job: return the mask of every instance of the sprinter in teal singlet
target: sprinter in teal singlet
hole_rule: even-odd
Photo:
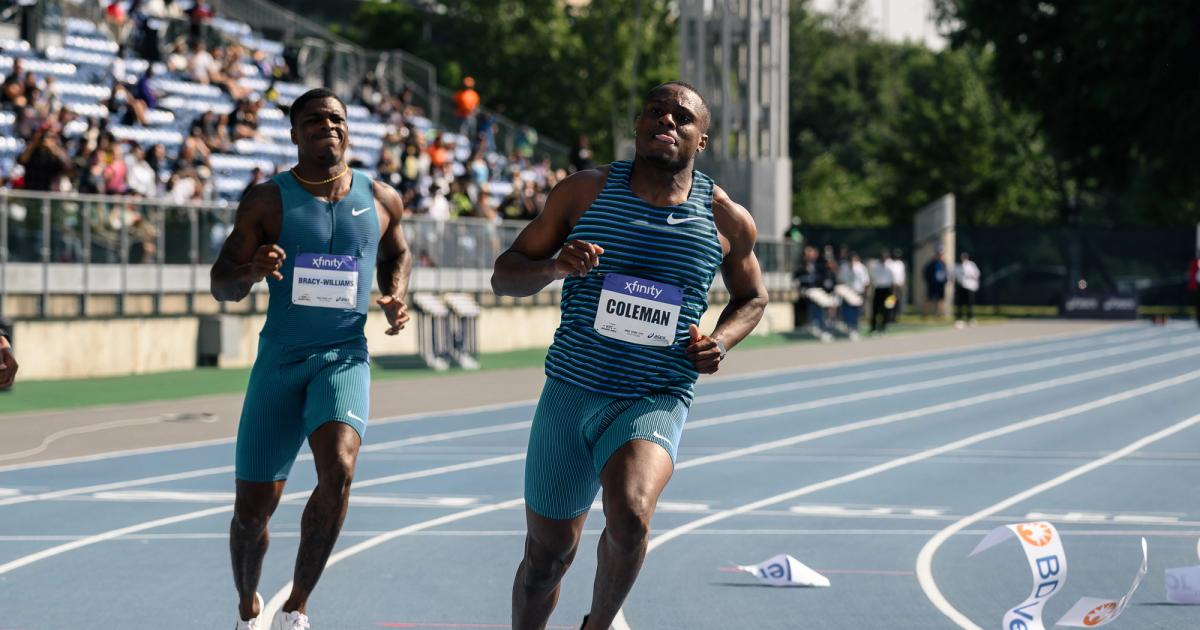
[[[405,303],[411,260],[401,227],[402,204],[396,190],[348,167],[344,158],[349,141],[345,105],[330,91],[317,88],[295,99],[289,112],[299,161],[294,168],[252,188],[238,207],[235,225],[212,269],[212,294],[220,301],[238,301],[248,295],[254,283],[266,279],[271,295],[241,416],[236,449],[236,499],[230,534],[230,546],[240,617],[235,628],[267,630],[259,620],[263,604],[256,590],[268,541],[267,524],[280,499],[293,462],[306,438],[313,453],[318,481],[304,512],[291,595],[271,621],[270,630],[297,630],[309,627],[305,606],[334,546],[347,510],[350,483],[369,414],[369,360],[364,330],[371,293],[372,277],[376,275],[389,334],[396,335],[408,319]]]
[[[710,113],[696,89],[679,81],[653,88],[646,98],[636,124],[636,159],[574,174],[553,189],[541,213],[496,262],[492,286],[501,295],[530,296],[556,280],[563,280],[560,324],[546,360],[546,381],[531,429],[525,475],[527,533],[524,556],[514,581],[512,622],[516,630],[544,629],[558,597],[560,580],[576,554],[587,513],[601,488],[606,523],[600,542],[592,604],[583,629],[608,629],[636,579],[646,552],[651,518],[661,493],[671,475],[698,374],[716,372],[727,351],[753,330],[761,317],[768,299],[754,251],[755,227],[748,211],[732,201],[709,177],[693,169],[695,154],[706,146]],[[712,279],[719,268],[731,297],[712,332],[706,335],[699,331]]]

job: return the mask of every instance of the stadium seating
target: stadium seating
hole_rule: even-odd
[[[57,100],[80,117],[62,129],[66,138],[76,138],[88,129],[87,119],[107,119],[107,128],[117,140],[135,142],[147,149],[161,143],[173,160],[194,121],[205,112],[232,114],[238,106],[221,86],[197,83],[185,72],[170,72],[164,63],[155,63],[151,85],[157,96],[157,108],[144,111],[144,124],[133,124],[108,107],[114,81],[122,81],[131,88],[150,66],[149,62],[121,51],[104,26],[76,18],[64,18],[65,36],[59,45],[47,46],[42,54],[22,40],[0,40],[0,74],[9,75],[16,60],[42,80],[55,77],[51,89]],[[269,174],[294,163],[295,149],[290,140],[290,123],[278,105],[286,106],[311,86],[271,79],[257,64],[242,62],[238,86],[257,98],[264,98],[270,90],[277,103],[265,103],[258,112],[258,137],[233,141],[229,153],[214,153],[210,160],[214,197],[235,202],[250,179],[252,168],[259,167]],[[373,173],[386,137],[393,129],[391,124],[363,106],[351,103],[346,109],[351,131],[351,158]],[[220,34],[254,52],[265,53],[270,60],[281,61],[284,44],[260,37],[246,24],[216,16],[209,25]],[[16,119],[12,111],[1,111],[0,122],[0,170],[9,174],[26,143],[14,134]],[[467,172],[461,163],[470,158],[468,138],[447,132],[443,139],[456,143],[452,172],[457,177]],[[439,131],[430,120],[416,115],[409,123],[429,140]],[[495,181],[489,191],[496,201],[512,190],[511,182]],[[502,155],[489,155],[497,174],[507,173]]]

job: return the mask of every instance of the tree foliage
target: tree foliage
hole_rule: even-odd
[[[907,223],[918,208],[948,192],[956,193],[960,223],[985,224],[1043,222],[1052,213],[1056,199],[1052,165],[1036,130],[1035,119],[994,94],[985,71],[990,56],[966,51],[931,51],[919,46],[882,41],[862,27],[861,2],[843,3],[841,10],[828,15],[811,12],[806,1],[793,5],[791,47],[791,154],[794,166],[794,210],[807,222],[835,225]]]
[[[1193,154],[1200,137],[1200,77],[1197,72],[1200,55],[1200,3],[1171,0],[1016,0],[1005,2],[986,0],[938,0],[941,21],[952,28],[951,42],[959,49],[988,49],[993,59],[989,69],[1002,94],[1016,104],[1039,113],[1041,128],[1062,171],[1063,216],[1071,221],[1182,223],[1200,218],[1195,188],[1200,181],[1200,163]]]
[[[446,4],[446,13],[436,13],[393,2],[363,2],[346,34],[368,48],[401,48],[436,64],[442,84],[456,85],[463,76],[473,76],[485,105],[502,110],[509,117],[535,126],[544,135],[569,144],[581,133],[588,134],[599,157],[610,158],[614,127],[623,132],[632,129],[629,117],[641,94],[657,83],[677,77],[678,68],[678,42],[669,0],[607,0],[569,11],[560,0],[461,0]]]

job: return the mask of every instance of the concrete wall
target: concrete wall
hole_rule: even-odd
[[[193,316],[178,317],[81,319],[51,321],[29,320],[15,322],[15,343],[23,379],[61,379],[138,374],[194,368],[197,364],[200,318]],[[559,321],[559,306],[550,304],[532,305],[485,305],[478,322],[481,351],[487,353],[548,347]],[[225,314],[222,331],[231,337],[224,341],[219,367],[243,367],[252,364],[256,353],[259,332],[266,317],[261,314]],[[368,317],[366,328],[369,346],[375,356],[417,354],[415,323],[395,337],[385,335],[387,324],[381,312],[373,310]],[[792,308],[789,302],[779,301],[770,304],[755,335],[792,330]],[[711,331],[725,304],[713,304],[702,320],[702,330]]]

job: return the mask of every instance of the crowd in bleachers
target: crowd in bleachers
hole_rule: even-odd
[[[0,182],[3,186],[33,190],[92,193],[163,199],[180,204],[205,201],[236,202],[249,186],[291,166],[296,150],[290,141],[287,105],[310,87],[297,83],[281,43],[255,37],[247,25],[219,18],[203,1],[125,0],[105,5],[105,23],[66,18],[63,44],[36,51],[24,40],[0,40]],[[535,153],[536,135],[530,128],[518,135],[510,153],[496,151],[493,116],[477,105],[462,113],[459,129],[438,129],[414,103],[411,89],[390,93],[370,74],[348,102],[347,113],[351,135],[351,164],[397,187],[411,213],[442,220],[464,217],[527,219],[537,215],[550,188],[566,174]]]

